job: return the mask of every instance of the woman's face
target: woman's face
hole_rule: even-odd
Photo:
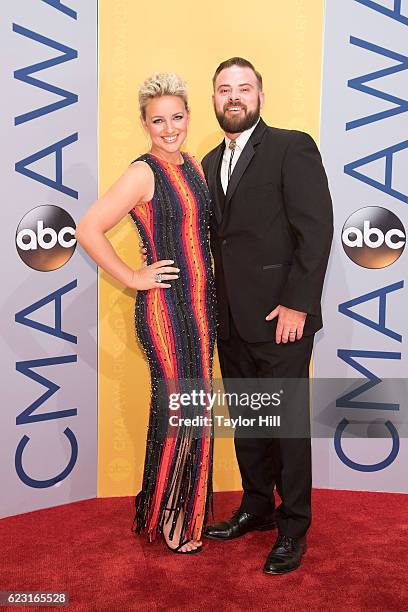
[[[179,152],[180,149],[187,136],[187,129],[189,121],[189,114],[185,106],[183,99],[178,96],[164,96],[151,99],[145,109],[146,117],[142,122],[150,137],[152,144],[152,152],[165,158]]]

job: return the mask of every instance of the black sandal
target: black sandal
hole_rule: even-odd
[[[178,554],[193,554],[198,553],[202,551],[203,547],[202,545],[194,549],[192,549],[188,551],[181,551],[180,549],[186,544],[192,540],[186,540],[178,546],[176,548],[172,548],[168,543],[166,539],[163,534],[163,538],[168,549],[172,552]]]
[[[162,536],[168,549],[172,552],[178,554],[193,554],[201,552],[203,548],[203,545],[200,546],[194,549],[187,551],[181,551],[180,549],[186,544],[192,540],[186,540],[180,544],[180,545],[175,548],[171,547],[168,543],[163,533]],[[174,508],[165,508],[165,510],[171,512],[175,510]]]

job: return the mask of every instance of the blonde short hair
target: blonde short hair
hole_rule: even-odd
[[[188,99],[186,85],[181,77],[174,73],[154,73],[144,81],[140,87],[138,92],[140,112],[144,120],[146,117],[146,107],[150,100],[163,96],[178,96],[183,100],[187,111],[188,111]]]

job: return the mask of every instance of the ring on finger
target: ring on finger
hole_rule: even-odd
[[[160,273],[156,273],[155,276],[155,282],[157,283],[161,283],[162,281],[162,274]]]

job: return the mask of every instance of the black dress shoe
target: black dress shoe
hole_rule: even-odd
[[[283,574],[297,569],[300,565],[302,556],[305,552],[307,547],[306,542],[306,537],[297,538],[291,537],[285,535],[279,534],[277,539],[271,551],[268,556],[263,569],[264,572],[270,574]]]
[[[239,537],[251,531],[266,531],[276,528],[276,522],[274,517],[274,513],[267,515],[256,515],[245,512],[238,509],[231,519],[207,526],[204,532],[205,536],[212,539],[227,540]]]

